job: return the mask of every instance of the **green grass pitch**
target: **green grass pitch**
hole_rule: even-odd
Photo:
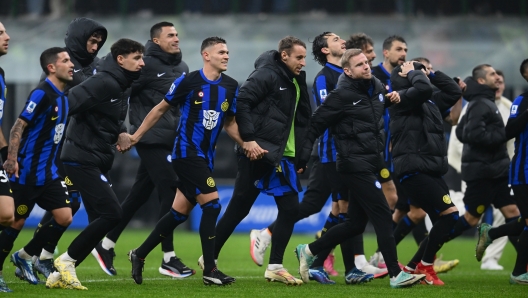
[[[268,283],[264,278],[265,267],[258,267],[253,263],[249,254],[249,234],[234,234],[225,245],[219,260],[219,269],[225,273],[237,278],[236,283],[227,287],[203,286],[200,270],[196,275],[182,280],[172,279],[158,274],[162,254],[159,246],[148,257],[145,264],[143,285],[135,285],[130,276],[131,267],[126,255],[128,250],[136,247],[145,239],[149,232],[145,230],[126,230],[117,243],[115,265],[118,275],[114,277],[105,274],[91,255],[77,270],[77,274],[84,286],[88,287],[88,291],[56,289],[46,289],[44,285],[32,285],[14,278],[14,266],[7,260],[4,265],[3,276],[14,293],[6,294],[15,297],[171,297],[297,297],[432,297],[437,298],[468,297],[528,297],[528,287],[508,284],[509,276],[515,261],[515,252],[511,244],[507,245],[500,263],[505,267],[505,271],[482,271],[474,256],[475,241],[471,239],[457,239],[445,245],[441,251],[446,259],[458,258],[460,262],[459,266],[450,272],[438,276],[447,284],[442,287],[420,285],[406,289],[390,289],[388,278],[377,280],[364,285],[346,285],[344,281],[342,260],[339,247],[336,251],[336,268],[340,275],[332,278],[337,281],[337,285],[323,285],[313,282],[297,287],[289,287],[280,283]],[[198,269],[196,262],[201,253],[199,234],[176,231],[175,236],[175,248],[178,256],[191,268]],[[297,276],[298,264],[293,252],[295,246],[300,243],[307,243],[313,240],[313,235],[293,235],[286,252],[284,264],[291,273]],[[399,260],[403,263],[408,261],[417,248],[411,237],[407,237],[398,247]],[[32,234],[32,229],[27,229],[20,233],[13,250],[18,249],[28,241]],[[59,249],[62,253],[79,231],[66,232],[59,244]],[[377,248],[374,235],[366,235],[365,240],[365,249],[367,257]]]

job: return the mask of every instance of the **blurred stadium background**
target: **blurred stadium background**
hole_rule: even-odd
[[[294,35],[308,43],[308,53],[311,49],[309,41],[322,31],[332,31],[346,39],[353,33],[363,32],[374,38],[377,57],[374,64],[382,62],[382,41],[390,35],[397,34],[406,38],[409,50],[407,58],[422,56],[429,58],[435,69],[440,69],[450,75],[464,78],[470,74],[473,67],[482,63],[488,63],[504,72],[506,85],[505,96],[512,100],[528,86],[518,73],[518,66],[528,53],[528,21],[528,0],[335,0],[331,1],[299,0],[179,0],[0,0],[0,20],[6,27],[11,37],[9,55],[0,59],[0,66],[5,70],[8,89],[8,99],[4,109],[3,131],[6,136],[24,104],[30,90],[37,85],[41,72],[38,60],[41,51],[49,47],[64,45],[63,39],[69,22],[76,17],[83,16],[95,19],[103,24],[109,31],[108,39],[100,53],[100,57],[108,53],[111,44],[119,38],[126,37],[145,43],[149,38],[149,27],[160,21],[173,22],[178,31],[184,60],[192,71],[202,66],[199,48],[202,40],[209,36],[220,36],[226,39],[231,53],[228,74],[242,83],[253,69],[253,61],[264,51],[276,48],[278,40],[287,35]],[[214,176],[221,188],[222,206],[227,206],[236,169],[236,160],[233,150],[233,142],[223,133],[218,142]],[[133,151],[123,155],[118,154],[111,174],[114,188],[120,200],[124,200],[134,180],[139,160]],[[243,230],[264,226],[274,219],[274,200],[263,198],[252,212],[252,220],[245,220]],[[155,223],[158,210],[157,200],[150,200],[135,217],[131,225],[144,228]],[[302,232],[320,229],[328,211],[321,216],[314,216],[295,231]],[[312,60],[312,55],[308,54],[306,70],[308,85],[312,84],[314,77],[321,67]],[[451,171],[453,189],[459,189],[457,177]],[[85,220],[74,220],[75,224],[85,225]],[[36,209],[33,220],[40,219]],[[192,219],[189,227],[194,228]]]

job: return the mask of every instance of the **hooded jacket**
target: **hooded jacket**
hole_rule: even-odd
[[[184,73],[188,73],[189,69],[186,63],[182,61],[182,53],[170,54],[165,52],[155,43],[149,40],[145,45],[145,55],[144,59],[145,65],[142,69],[140,77],[132,85],[130,101],[130,113],[129,117],[130,125],[130,134],[135,133],[151,109],[162,101],[165,95],[176,78],[180,77]],[[171,149],[174,143],[176,137],[179,118],[178,108],[174,107],[162,116],[162,117],[143,137],[138,143],[152,145],[163,145]]]
[[[457,138],[464,144],[462,155],[462,179],[465,181],[472,181],[480,179],[492,179],[508,177],[509,159],[506,144],[507,139],[503,120],[494,101],[495,95],[495,91],[486,85],[480,84],[471,77],[468,77],[465,81],[467,87],[464,97],[468,102],[466,114],[462,118],[457,126],[456,133]]]
[[[70,90],[68,98],[70,107],[69,113],[70,119],[60,159],[65,162],[97,167],[104,173],[111,169],[116,149],[115,145],[119,134],[127,131],[124,122],[127,113],[128,103],[124,93],[130,86],[135,76],[139,76],[139,72],[130,72],[119,66],[110,53],[99,61],[97,73],[80,84]]]
[[[325,101],[317,109],[312,116],[309,127],[303,147],[302,156],[303,161],[308,160],[313,142],[320,135],[330,126],[337,150],[336,161],[337,172],[345,173],[376,173],[384,167],[382,155],[384,149],[383,118],[385,107],[391,103],[385,97],[386,90],[381,82],[373,76],[370,80],[358,79],[352,79],[343,73],[339,78],[336,88],[327,96]]]
[[[293,120],[295,121],[294,126],[296,157],[296,163],[302,147],[302,142],[308,125],[311,112],[310,100],[307,89],[305,72],[303,71],[297,76],[287,69],[286,65],[281,61],[279,51],[273,50],[262,53],[255,61],[255,69],[241,87],[237,100],[236,120],[238,125],[239,132],[243,141],[256,141],[262,149],[269,150],[262,160],[273,165],[278,165],[283,156]],[[299,86],[300,95],[297,107],[295,108],[297,92],[293,80],[295,78]]]
[[[420,69],[422,64],[415,63],[415,68],[419,68],[408,74],[407,78],[402,77],[398,74],[401,70],[401,66],[396,67],[391,74],[392,89],[400,93],[401,102],[388,108],[391,118],[390,127],[392,134],[392,153],[395,172],[401,177],[408,174],[421,173],[440,176],[446,173],[448,169],[447,152],[447,145],[443,125],[444,114],[459,100],[462,91],[454,80],[439,70],[429,75],[430,81]],[[433,92],[433,86],[437,87],[439,91]]]

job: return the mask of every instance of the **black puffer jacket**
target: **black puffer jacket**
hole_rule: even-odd
[[[506,145],[507,140],[506,136],[504,123],[501,115],[494,100],[496,91],[485,85],[480,84],[471,77],[468,77],[465,81],[467,89],[463,96],[468,102],[466,114],[462,118],[457,126],[456,133],[457,138],[464,144],[462,156],[462,179],[465,181],[472,181],[480,179],[493,179],[497,178],[508,177],[508,171],[510,162]]]
[[[437,176],[445,174],[448,170],[447,153],[447,145],[443,125],[443,120],[445,112],[458,101],[461,95],[461,90],[455,81],[440,71],[430,75],[430,82],[423,72],[419,70],[413,70],[406,79],[398,75],[402,67],[396,67],[391,74],[392,89],[400,93],[401,103],[391,106],[389,110],[391,119],[390,128],[392,135],[392,154],[395,171],[401,177],[407,174],[418,172]],[[431,83],[440,90],[433,93],[433,87]]]
[[[303,146],[302,159],[308,160],[314,140],[328,128],[331,127],[337,150],[336,164],[338,172],[351,173],[377,173],[383,166],[382,153],[384,149],[383,123],[382,118],[385,106],[391,104],[384,96],[386,90],[380,81],[373,76],[370,80],[354,79],[342,74],[339,78],[336,88],[329,94],[324,102],[317,109],[312,116],[306,139]]]
[[[176,78],[180,77],[182,73],[188,73],[189,69],[186,63],[182,61],[182,54],[169,54],[165,52],[155,43],[149,40],[145,46],[145,55],[144,59],[145,65],[142,69],[140,77],[132,84],[132,88],[130,100],[130,113],[129,117],[130,125],[130,134],[135,133],[150,110],[162,101],[165,95]],[[170,148],[173,147],[179,120],[178,108],[174,107],[162,116],[162,118],[140,139],[140,144],[157,145],[163,145]]]
[[[119,134],[127,131],[124,122],[127,112],[128,104],[125,92],[135,78],[139,77],[139,72],[130,72],[119,66],[110,53],[99,61],[97,74],[70,90],[68,97],[70,109],[69,113],[70,119],[60,159],[64,162],[71,162],[98,167],[103,173],[111,169],[116,149],[115,145]]]
[[[278,51],[272,50],[264,53],[255,60],[255,70],[241,86],[237,100],[236,119],[241,137],[245,141],[256,141],[260,147],[269,151],[262,160],[276,166],[282,158],[291,128],[294,113],[295,115],[294,129],[297,161],[311,113],[310,100],[307,89],[305,71],[301,72],[300,76],[295,76],[300,89],[300,98],[295,112],[296,87],[292,80],[294,76],[280,59]]]

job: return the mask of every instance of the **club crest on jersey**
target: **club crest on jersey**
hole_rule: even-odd
[[[203,110],[203,125],[207,130],[211,130],[216,127],[220,113],[215,110]]]
[[[379,101],[382,102],[384,101],[384,98],[382,94],[379,94]]]
[[[172,163],[172,157],[169,153],[169,155],[167,155],[167,161],[170,163]]]
[[[205,94],[201,91],[200,92],[199,90],[198,95],[201,99],[204,95]]]
[[[58,106],[55,106],[55,110],[54,108],[55,112],[58,112]]]
[[[102,181],[107,182],[108,182],[107,178],[102,174],[101,173],[100,177]]]
[[[62,138],[64,130],[64,124],[62,123],[58,124],[55,127],[54,143],[57,144],[59,143]]]
[[[35,102],[31,101],[28,104],[27,108],[26,109],[26,110],[28,113],[32,113],[34,110],[37,104]]]
[[[389,91],[390,90],[390,86],[389,85],[385,85],[386,90]]]
[[[224,113],[225,112],[227,111],[229,107],[229,104],[226,98],[225,100],[221,105],[221,109]]]
[[[379,181],[377,181],[376,180],[375,185],[378,189],[381,189],[381,185]]]

